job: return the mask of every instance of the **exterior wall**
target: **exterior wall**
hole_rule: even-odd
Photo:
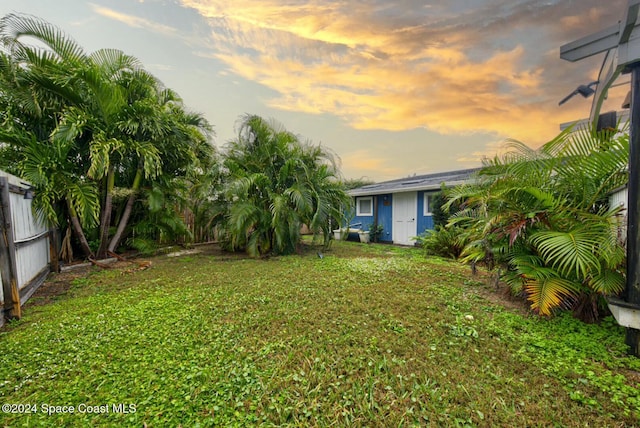
[[[379,241],[388,242],[392,242],[392,224],[393,226],[392,218],[392,214],[393,194],[386,194],[384,195],[379,195],[377,199],[378,199],[378,224],[383,226],[382,234]]]
[[[609,198],[609,204],[611,208],[622,206],[626,209],[627,207],[628,196],[627,193],[627,187],[625,187],[611,194]]]
[[[376,201],[378,224],[383,226],[382,236],[379,241],[388,242],[392,242],[393,230],[393,194],[373,195]],[[430,194],[436,194],[440,191],[419,191],[417,194],[417,210],[416,214],[417,226],[417,234],[422,234],[425,230],[430,230],[434,228],[433,215],[424,215],[424,197],[425,193]],[[356,216],[351,220],[350,224],[361,224],[360,228],[367,231],[374,222],[374,214],[368,216]],[[354,201],[356,204],[359,197],[355,197]]]
[[[438,192],[427,192],[421,191],[418,192],[417,225],[417,233],[421,234],[427,230],[430,230],[434,228],[433,215],[424,216],[424,197],[425,193],[434,194]]]
[[[350,222],[350,225],[362,224],[357,227],[363,230],[369,230],[370,225],[374,223],[374,212],[371,213],[371,215],[357,215],[357,202],[360,197],[356,197],[354,200],[355,208],[356,206],[354,213],[356,214]],[[366,196],[367,199],[371,196]]]
[[[385,194],[383,195],[377,195],[373,196],[376,201],[376,205],[378,218],[378,224],[383,225],[383,230],[379,241],[391,242],[392,238],[392,205],[393,199],[392,194]],[[364,230],[368,230],[373,223],[375,218],[374,213],[369,216],[356,216],[351,220],[350,224],[361,224],[360,229]],[[355,197],[354,201],[356,204],[359,197]]]
[[[627,219],[628,197],[628,188],[624,187],[613,193],[609,197],[609,206],[612,208],[623,207],[623,210],[619,213],[618,236],[619,241],[626,244],[627,226]]]

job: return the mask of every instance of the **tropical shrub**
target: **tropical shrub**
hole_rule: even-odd
[[[417,237],[416,241],[420,247],[422,247],[427,255],[432,255],[449,258],[456,259],[460,258],[467,244],[464,228],[457,226],[446,227],[438,224],[434,229],[426,231]]]
[[[383,225],[379,224],[372,223],[369,227],[370,237],[371,242],[377,243],[380,239],[382,236],[384,229]]]
[[[225,187],[220,204],[224,214],[220,227],[220,239],[227,248],[234,250],[244,250],[254,257],[268,253],[289,254],[296,251],[300,240],[301,225],[307,225],[315,237],[321,237],[325,245],[329,244],[331,237],[331,224],[343,224],[347,207],[351,200],[340,181],[338,168],[332,155],[324,148],[303,141],[274,121],[269,122],[256,115],[247,115],[242,119],[237,138],[228,144],[223,155],[223,180]]]
[[[446,226],[449,216],[449,212],[442,207],[446,202],[446,198],[443,192],[439,192],[433,196],[432,203],[432,216],[434,224],[434,227],[439,226]]]
[[[450,224],[464,227],[470,239],[462,254],[462,260],[487,263],[505,270],[504,278],[514,293],[526,296],[533,310],[543,315],[550,315],[559,309],[571,309],[584,320],[598,319],[598,303],[600,297],[621,292],[624,284],[625,251],[618,239],[618,208],[608,208],[608,195],[627,180],[628,135],[613,136],[615,130],[596,134],[588,130],[571,131],[567,130],[536,151],[518,142],[511,142],[507,155],[486,162],[479,174],[477,184],[459,187],[450,192],[453,201],[462,202],[462,209],[452,217]]]

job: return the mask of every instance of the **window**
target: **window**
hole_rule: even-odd
[[[433,213],[433,200],[436,194],[434,193],[426,193],[425,191],[424,196],[424,205],[423,212],[424,216],[431,216]]]
[[[357,198],[356,203],[356,216],[373,216],[373,197],[360,197],[362,198]]]

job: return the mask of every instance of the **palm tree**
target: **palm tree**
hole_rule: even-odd
[[[126,232],[134,203],[145,180],[152,182],[161,174],[182,175],[202,158],[210,159],[214,150],[209,143],[210,127],[201,116],[187,112],[177,94],[167,89],[153,76],[145,71],[137,59],[115,49],[102,49],[88,55],[72,40],[51,24],[31,16],[10,14],[0,20],[0,37],[8,54],[0,59],[9,91],[5,97],[8,104],[17,104],[30,113],[16,122],[21,123],[39,123],[37,140],[58,147],[66,146],[73,150],[69,154],[70,166],[75,165],[74,174],[86,185],[93,184],[100,194],[100,220],[98,257],[116,249]],[[129,195],[126,202],[115,219],[117,227],[114,235],[109,237],[113,219],[113,195],[116,188],[126,188]],[[21,43],[24,36],[35,38],[46,45],[46,50]],[[81,242],[86,242],[81,226],[76,232]],[[12,153],[19,153],[21,147],[13,145]],[[33,116],[40,120],[32,121]]]
[[[57,122],[59,113],[71,102],[79,102],[80,98],[72,89],[73,83],[67,71],[72,65],[82,64],[82,49],[72,40],[67,38],[56,28],[34,17],[11,14],[0,19],[0,41],[3,51],[0,55],[1,100],[4,107],[2,133],[2,167],[33,182],[37,188],[35,205],[54,225],[59,223],[55,208],[56,202],[63,202],[66,207],[72,227],[85,253],[89,256],[93,254],[84,235],[84,228],[94,222],[99,208],[91,182],[79,172],[78,166],[87,159],[87,154],[75,142],[53,141],[49,137]],[[21,43],[19,38],[33,36],[39,39],[47,48],[38,48]]]
[[[325,245],[330,241],[330,221],[341,223],[344,216],[344,208],[350,201],[338,179],[338,170],[331,154],[319,146],[299,142],[299,138],[275,122],[268,122],[258,116],[248,115],[242,119],[237,139],[229,143],[224,154],[224,166],[227,171],[227,186],[224,196],[225,220],[221,226],[221,235],[231,249],[245,249],[252,257],[268,253],[289,254],[295,252],[299,243],[301,226],[306,223],[316,235],[323,234]]]
[[[453,201],[464,201],[462,210],[453,217],[450,223],[464,226],[472,239],[464,253],[467,261],[491,260],[500,264],[506,271],[505,278],[515,294],[522,294],[529,300],[532,309],[543,315],[551,315],[556,308],[572,309],[585,320],[597,319],[599,296],[619,293],[623,286],[624,249],[617,239],[618,208],[608,209],[608,194],[627,181],[626,168],[628,148],[628,137],[609,134],[593,134],[586,129],[575,132],[566,131],[536,151],[514,141],[504,157],[485,162],[485,168],[481,171],[479,184],[455,189],[449,195]]]
[[[136,125],[135,141],[129,148],[129,160],[136,164],[135,173],[129,189],[129,196],[123,212],[119,219],[116,232],[111,239],[108,246],[109,251],[114,251],[122,239],[132,213],[133,205],[145,179],[150,187],[162,188],[165,195],[174,198],[176,206],[164,214],[173,213],[173,221],[181,223],[179,229],[184,227],[183,221],[179,219],[186,191],[181,186],[186,177],[197,178],[193,171],[211,169],[215,160],[213,147],[208,140],[212,132],[210,125],[201,115],[187,112],[177,94],[171,90],[161,89],[145,100],[143,109],[153,110],[155,114],[146,116],[149,120],[143,123],[139,121]],[[156,167],[153,153],[157,153],[161,162]],[[135,113],[136,118],[145,116]]]

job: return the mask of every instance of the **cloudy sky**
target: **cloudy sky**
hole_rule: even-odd
[[[576,96],[561,107],[557,102],[579,85],[596,79],[603,58],[602,54],[575,64],[559,59],[559,46],[614,24],[622,18],[627,2],[623,0],[353,0],[332,1],[326,0],[93,0],[1,0],[0,13],[21,12],[36,15],[62,28],[90,52],[104,47],[117,48],[140,59],[147,69],[180,94],[189,108],[204,114],[216,129],[216,144],[220,147],[233,138],[238,118],[247,112],[278,120],[289,130],[334,151],[342,161],[342,173],[347,178],[366,177],[378,181],[412,175],[478,166],[483,156],[494,156],[509,137],[536,147],[556,135],[560,124],[588,116],[591,100]],[[627,86],[614,89],[602,111],[619,108]]]

